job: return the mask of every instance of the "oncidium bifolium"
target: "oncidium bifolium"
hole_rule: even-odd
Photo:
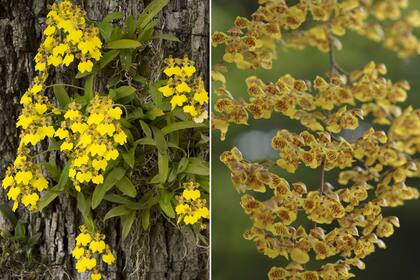
[[[122,242],[128,235],[137,216],[141,217],[141,227],[136,230],[148,230],[152,214],[164,215],[169,219],[177,219],[179,226],[190,226],[206,246],[206,237],[201,231],[207,229],[209,211],[207,207],[208,185],[208,165],[205,157],[208,152],[208,95],[204,83],[192,61],[186,56],[179,58],[169,57],[159,62],[163,67],[162,74],[166,79],[156,81],[140,75],[138,64],[141,48],[154,40],[164,40],[179,41],[175,36],[156,32],[154,18],[170,1],[154,0],[135,21],[134,17],[115,12],[108,15],[99,23],[89,22],[85,11],[68,0],[53,3],[47,16],[42,41],[34,60],[36,74],[29,88],[20,99],[22,110],[15,125],[21,130],[16,159],[7,169],[2,184],[14,212],[21,206],[32,212],[41,211],[62,194],[63,199],[75,199],[83,221],[74,240],[68,242],[75,245],[71,253],[77,273],[89,273],[91,280],[99,280],[103,277],[100,270],[115,263],[118,248],[111,248],[106,241],[106,236],[102,233],[108,219],[119,218],[121,222],[121,236]],[[54,72],[59,72],[72,80],[84,81],[84,88],[74,84],[50,84]],[[95,77],[98,73],[105,78],[107,93],[95,92]],[[94,210],[101,204],[109,209],[104,216]],[[55,100],[46,92],[52,87]],[[45,162],[47,153],[54,154]],[[49,150],[38,152],[47,146]],[[70,95],[66,89],[75,91]]]
[[[283,257],[289,261],[285,267],[272,267],[267,278],[274,280],[286,279],[327,280],[348,279],[354,277],[354,268],[365,269],[364,259],[378,248],[385,249],[384,239],[391,236],[400,225],[397,216],[385,216],[382,212],[383,208],[401,206],[407,200],[418,199],[418,189],[406,185],[406,178],[420,177],[420,160],[416,156],[420,151],[420,110],[411,107],[403,108],[400,104],[405,101],[410,87],[407,81],[392,81],[386,78],[386,66],[380,63],[369,62],[359,70],[347,73],[337,62],[335,53],[343,47],[340,40],[348,31],[353,31],[394,51],[402,58],[420,54],[420,43],[412,32],[420,25],[419,11],[405,12],[409,1],[366,1],[350,0],[300,1],[293,5],[287,5],[285,0],[260,0],[258,9],[250,18],[238,17],[227,33],[215,32],[212,39],[214,47],[225,46],[224,63],[234,63],[239,70],[264,68],[270,70],[277,55],[277,46],[281,43],[284,47],[302,49],[310,45],[330,54],[330,68],[328,76],[318,75],[310,83],[287,74],[270,83],[255,76],[248,77],[245,82],[248,89],[249,100],[238,99],[228,90],[229,74],[223,63],[214,66],[212,74],[215,98],[212,128],[220,130],[222,140],[228,136],[228,129],[231,124],[246,125],[250,115],[255,119],[271,119],[274,112],[300,123],[305,128],[300,132],[292,132],[279,126],[279,130],[272,140],[272,147],[279,155],[275,164],[289,173],[301,172],[300,165],[319,170],[320,182],[318,186],[307,186],[302,182],[290,182],[276,174],[268,162],[248,162],[237,148],[224,152],[219,158],[231,171],[232,182],[238,192],[244,192],[240,204],[252,222],[252,227],[245,231],[244,238],[254,241],[259,252],[271,258]],[[341,130],[354,131],[359,128],[361,120],[371,125],[358,139],[350,140],[342,137]],[[326,181],[325,172],[339,169],[339,174],[334,185]],[[268,200],[258,200],[252,192],[271,193]],[[298,216],[309,220],[310,227],[299,225]],[[318,260],[319,267],[308,266],[312,259]]]

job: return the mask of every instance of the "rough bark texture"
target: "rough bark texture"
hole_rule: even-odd
[[[117,264],[112,266],[105,272],[105,267],[100,268],[108,279],[208,279],[208,250],[195,245],[199,242],[189,229],[180,229],[160,216],[153,218],[153,224],[149,232],[142,232],[138,218],[129,237],[124,243],[119,239],[120,227],[118,221],[105,229],[107,240],[117,257]],[[0,0],[0,177],[3,177],[4,168],[13,161],[17,147],[18,133],[15,124],[19,109],[19,99],[29,85],[33,75],[33,58],[39,45],[48,5],[53,2],[50,0]],[[169,6],[159,15],[161,28],[178,36],[183,43],[162,42],[152,44],[145,49],[141,64],[146,65],[152,78],[158,78],[162,67],[162,58],[170,54],[175,55],[188,54],[195,62],[207,80],[208,66],[208,0],[171,0]],[[30,222],[30,229],[42,232],[42,240],[38,251],[45,259],[46,266],[42,267],[37,279],[87,279],[86,275],[78,275],[74,269],[74,263],[69,253],[74,246],[74,239],[81,220],[74,201],[65,198],[61,198],[39,214],[28,214],[20,209],[18,213]],[[101,20],[108,12],[121,11],[128,15],[137,16],[149,2],[145,0],[79,0],[75,3],[82,5],[87,12],[89,19],[96,21]],[[0,279],[33,279],[31,273],[22,272],[19,276],[11,272],[2,275]],[[9,227],[6,220],[0,215],[0,228]],[[0,200],[4,200],[4,193],[0,193]]]

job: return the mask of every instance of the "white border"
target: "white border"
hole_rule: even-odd
[[[211,41],[212,41],[211,37],[212,31],[212,0],[208,0],[209,10],[209,14],[208,18],[209,24],[208,23],[209,29],[209,38],[208,42],[209,64],[209,76],[208,74],[209,80],[209,109],[208,107],[209,113],[209,209],[210,213],[209,228],[209,250],[208,248],[209,254],[209,271],[208,275],[210,280],[212,279],[212,223],[213,219],[212,210],[212,202],[213,198],[212,193],[213,186],[212,181],[212,155],[213,157],[212,148],[212,116],[211,118],[212,112],[212,94],[213,96],[212,87],[212,46]]]

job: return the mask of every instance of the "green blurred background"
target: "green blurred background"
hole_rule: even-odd
[[[299,129],[298,123],[288,121],[275,113],[272,120],[251,120],[249,126],[232,126],[229,130],[227,139],[222,143],[219,139],[219,132],[213,132],[212,145],[212,280],[230,280],[267,279],[267,273],[272,266],[285,264],[281,257],[273,260],[257,252],[254,243],[243,239],[242,234],[251,224],[239,204],[240,195],[232,187],[228,170],[219,162],[219,154],[237,145],[248,160],[260,160],[278,157],[271,149],[271,138],[278,129],[285,128],[294,130]],[[409,201],[404,207],[385,209],[385,215],[395,215],[400,218],[401,226],[391,238],[385,239],[388,248],[384,250],[379,249],[366,259],[367,269],[363,271],[353,270],[357,279],[368,280],[390,279],[420,280],[420,201]],[[420,98],[420,57],[401,59],[393,52],[384,48],[357,35],[349,33],[343,40],[344,49],[337,54],[339,64],[346,70],[354,70],[364,66],[371,60],[386,64],[388,69],[388,77],[394,81],[404,79],[408,80],[412,87],[407,103],[418,109]],[[308,47],[304,51],[292,50],[281,50],[272,70],[240,71],[229,65],[228,88],[235,97],[246,97],[245,77],[256,75],[266,81],[276,81],[282,74],[289,73],[300,79],[313,80],[316,75],[322,75],[329,70],[328,54],[324,54],[313,48]],[[257,7],[257,0],[212,0],[212,31],[225,31],[231,27],[236,16],[249,16]],[[279,170],[278,173],[291,181],[303,181],[310,188],[319,184],[319,171],[308,170],[300,167],[296,175],[292,176]],[[223,47],[213,49],[212,64],[222,62]],[[411,1],[410,9],[420,9],[420,1]],[[410,180],[407,185],[420,187],[420,180]],[[327,173],[327,181],[333,182],[336,174]],[[370,125],[362,123],[362,131]]]

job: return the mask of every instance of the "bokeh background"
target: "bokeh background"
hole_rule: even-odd
[[[277,156],[271,149],[271,139],[277,130],[282,128],[299,129],[298,124],[287,120],[274,113],[272,120],[251,120],[249,126],[230,126],[227,139],[223,142],[219,141],[219,132],[213,132],[212,147],[212,280],[230,280],[267,279],[267,273],[272,266],[284,264],[281,257],[273,260],[257,252],[254,243],[243,239],[242,234],[251,224],[239,204],[240,195],[232,187],[228,170],[219,162],[219,155],[224,151],[237,146],[248,160],[260,160],[273,158]],[[420,280],[420,200],[408,202],[404,207],[386,209],[385,214],[399,216],[402,227],[392,237],[385,240],[388,248],[384,250],[379,249],[366,259],[367,269],[363,271],[355,269],[356,279],[365,280],[391,280],[395,279]],[[337,54],[339,64],[346,70],[354,70],[364,66],[371,60],[386,64],[388,69],[388,77],[394,81],[404,79],[408,80],[412,87],[407,103],[418,109],[420,98],[420,56],[402,60],[393,52],[350,32],[343,40],[344,49]],[[313,80],[316,75],[327,73],[329,66],[328,55],[308,46],[304,51],[294,50],[279,50],[279,56],[272,70],[240,71],[229,64],[228,88],[235,97],[246,97],[245,77],[256,75],[266,81],[276,81],[282,74],[289,73],[300,79]],[[236,16],[248,16],[257,8],[257,0],[212,0],[212,31],[225,31],[231,27]],[[277,174],[285,176],[289,181],[304,181],[309,188],[319,185],[319,171],[299,168],[296,175],[292,176],[279,170]],[[222,62],[223,47],[213,49],[212,63],[216,64]],[[420,9],[420,1],[411,1],[410,9]],[[411,180],[408,185],[420,187],[420,180]],[[332,183],[336,174],[327,172],[327,177]],[[368,125],[362,124],[365,130]]]

